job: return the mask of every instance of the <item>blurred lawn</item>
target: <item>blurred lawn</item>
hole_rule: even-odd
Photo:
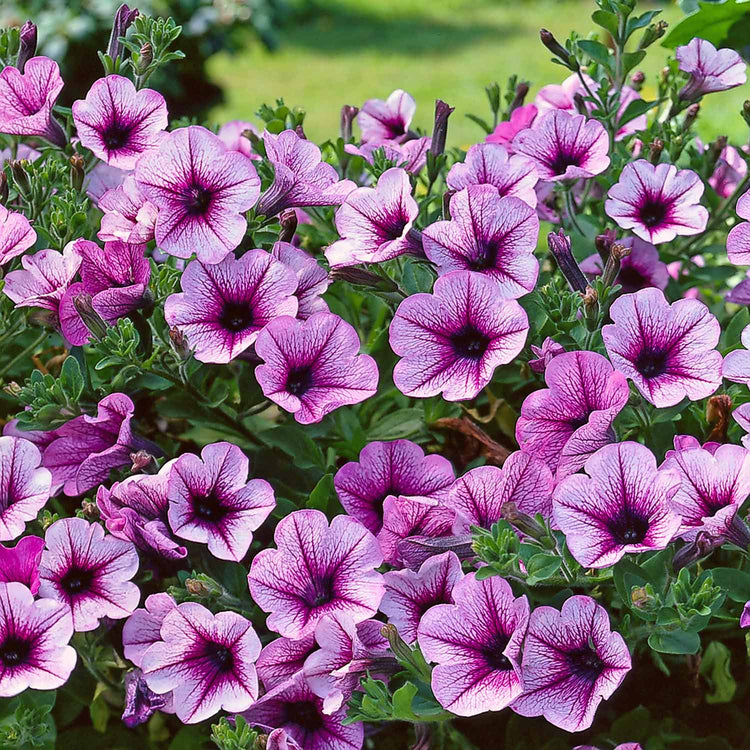
[[[308,21],[291,26],[282,32],[280,49],[272,54],[253,43],[241,54],[231,57],[220,53],[209,62],[210,75],[225,89],[226,102],[212,113],[216,120],[249,119],[258,122],[254,114],[262,102],[272,103],[280,96],[288,105],[306,108],[305,131],[312,140],[321,141],[338,133],[340,107],[344,104],[360,104],[369,97],[385,98],[393,89],[404,88],[416,98],[418,106],[414,125],[430,131],[435,97],[440,97],[456,108],[449,125],[449,144],[465,146],[483,138],[481,129],[464,116],[468,111],[488,116],[483,87],[496,79],[502,85],[513,72],[533,83],[532,96],[544,83],[560,83],[567,71],[553,63],[537,37],[540,26],[548,28],[562,40],[572,29],[584,35],[594,27],[589,16],[596,6],[589,0],[318,0],[319,8]],[[747,128],[738,113],[748,93],[747,86],[729,92],[711,95],[702,115],[699,133],[706,139],[723,133],[740,142],[747,139]],[[652,45],[642,68],[648,76],[644,96],[654,96],[654,78],[663,65],[668,50]],[[664,5],[663,18],[673,25],[684,16],[675,4]],[[657,7],[652,3],[642,2],[639,10]]]

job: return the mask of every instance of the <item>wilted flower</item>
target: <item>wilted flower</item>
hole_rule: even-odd
[[[407,93],[399,89],[391,93],[387,100],[371,99],[364,103],[357,116],[357,121],[361,131],[363,143],[380,143],[393,140],[400,143],[406,140],[410,124],[416,108],[415,100]]]
[[[726,48],[717,50],[711,42],[700,38],[694,38],[687,45],[678,47],[675,52],[681,70],[690,74],[690,79],[680,92],[680,98],[688,100],[698,98],[708,93],[724,91],[744,84],[747,79],[744,61],[735,50]]]
[[[148,721],[155,711],[166,709],[170,702],[171,695],[159,695],[150,690],[140,669],[135,669],[125,674],[125,706],[122,716],[122,720],[126,727],[133,728]]]

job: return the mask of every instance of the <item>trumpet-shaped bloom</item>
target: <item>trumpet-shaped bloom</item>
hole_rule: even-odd
[[[659,408],[676,405],[686,396],[691,400],[699,400],[712,394],[721,383],[722,357],[716,349],[720,334],[720,324],[703,303],[693,299],[681,299],[670,305],[661,290],[649,288],[619,297],[609,309],[614,324],[603,326],[602,335],[607,351],[614,366],[634,383],[645,398]]]
[[[335,223],[341,239],[329,246],[325,253],[330,265],[334,267],[387,261],[406,253],[420,254],[421,250],[421,238],[412,225],[418,214],[418,206],[412,195],[412,189],[408,174],[404,169],[392,168],[385,171],[378,180],[376,187],[362,187],[350,192],[336,212]]]
[[[395,385],[406,395],[424,398],[442,393],[445,400],[456,401],[474,398],[489,383],[496,368],[513,360],[523,348],[528,330],[528,320],[526,314],[517,302],[499,296],[496,282],[485,275],[470,271],[455,271],[438,278],[431,294],[415,294],[402,301],[390,325],[390,344],[394,352],[402,358],[395,366],[393,376]]]
[[[396,627],[402,639],[411,645],[417,640],[418,626],[423,616],[430,608],[439,604],[450,604],[454,602],[452,594],[455,587],[463,577],[460,560],[455,553],[448,551],[425,560],[417,571],[407,569],[396,571],[389,571],[384,574],[385,592],[379,608],[388,618],[388,622]]]
[[[571,115],[561,110],[555,110],[543,115],[535,122],[534,127],[520,131],[515,137],[512,146],[513,150],[529,158],[535,165],[539,179],[550,181],[571,180],[592,177],[605,171],[609,165],[609,140],[605,129],[599,122],[581,115]]]
[[[98,201],[98,207],[104,212],[98,234],[99,239],[105,242],[119,240],[133,244],[145,244],[154,239],[154,231],[158,210],[155,205],[146,199],[132,175],[128,175],[121,184],[106,191]]]
[[[275,506],[274,493],[269,483],[261,479],[248,480],[249,460],[237,446],[225,441],[204,446],[200,458],[190,453],[183,454],[173,461],[169,470],[167,492],[169,503],[168,517],[170,526],[176,536],[190,541],[207,544],[209,552],[219,559],[239,561],[245,556],[252,541],[252,533],[263,523]]]
[[[357,121],[361,131],[363,143],[370,143],[379,144],[383,142],[392,140],[401,143],[408,137],[408,132],[416,107],[416,102],[409,94],[399,89],[392,92],[387,100],[371,99],[364,103],[357,116]]]
[[[708,181],[711,186],[720,197],[728,199],[747,174],[748,168],[744,159],[734,147],[727,145],[721,152],[713,172]]]
[[[95,630],[101,618],[119,619],[128,617],[137,606],[140,598],[139,588],[131,580],[137,572],[139,561],[135,545],[105,534],[103,527],[80,518],[66,518],[57,521],[48,528],[45,535],[46,547],[42,554],[39,596],[53,599],[66,605],[72,615],[73,625],[76,632]]]
[[[506,707],[522,693],[521,651],[529,619],[529,604],[525,596],[515,598],[509,584],[498,575],[478,581],[475,573],[469,573],[451,591],[455,604],[440,604],[426,611],[418,628],[418,641],[425,658],[438,664],[432,670],[432,689],[439,703],[446,709],[460,716],[472,716],[488,711],[497,711]]]
[[[516,425],[516,438],[522,451],[541,459],[557,474],[558,479],[579,470],[591,454],[614,439],[612,424],[628,400],[629,390],[625,377],[614,369],[605,357],[593,352],[576,351],[560,354],[549,362],[545,371],[545,378],[548,388],[536,391],[527,396],[521,407],[521,415]]]
[[[27,536],[20,539],[14,547],[7,547],[0,544],[0,582],[7,583],[15,582],[21,583],[29,589],[32,594],[36,594],[40,586],[39,569],[44,542],[42,538],[35,536]]]
[[[607,611],[588,596],[573,596],[566,600],[560,611],[548,606],[536,607],[530,618],[521,667],[525,692],[511,705],[514,711],[524,716],[542,716],[553,725],[572,732],[588,728],[601,701],[610,698],[632,666],[627,646],[620,634],[611,632]]]
[[[505,147],[494,143],[484,143],[472,146],[467,153],[464,162],[454,164],[448,173],[446,179],[448,186],[455,190],[461,190],[472,185],[494,185],[501,196],[511,196],[522,200],[532,208],[536,207],[537,197],[534,189],[539,179],[533,161],[521,155],[511,155]]]
[[[40,136],[61,147],[65,145],[67,141],[65,134],[58,122],[52,117],[52,110],[63,86],[63,82],[58,64],[49,58],[41,56],[32,58],[26,62],[23,73],[13,66],[6,66],[0,73],[0,132],[16,135]]]
[[[346,144],[344,148],[347,153],[361,157],[373,164],[374,152],[381,148],[385,157],[394,164],[412,174],[417,174],[425,165],[427,152],[431,145],[431,137],[414,138],[403,143],[395,141],[385,141],[381,143],[363,143],[358,147],[353,144]]]
[[[33,246],[37,238],[37,234],[26,217],[20,213],[9,211],[4,206],[0,206],[0,266],[20,255]]]
[[[255,369],[256,378],[265,396],[294,415],[300,424],[318,422],[328,413],[344,405],[358,403],[375,394],[378,382],[378,369],[374,359],[368,355],[359,355],[360,341],[356,330],[339,316],[326,312],[313,314],[305,322],[286,316],[273,319],[258,335],[255,350],[264,363]]]
[[[509,120],[498,123],[493,132],[486,137],[485,142],[490,143],[499,144],[503,145],[512,151],[512,143],[516,134],[522,130],[531,127],[538,114],[538,109],[533,103],[515,108],[511,114]]]
[[[18,437],[7,435],[0,438],[0,463],[2,470],[0,477],[0,541],[9,541],[15,539],[23,533],[26,523],[36,519],[38,512],[46,505],[51,493],[51,475],[49,470],[40,466],[42,456],[38,447],[31,442]]]
[[[167,106],[164,97],[154,89],[145,88],[138,91],[130,80],[118,75],[109,75],[94,82],[84,99],[75,101],[72,106],[72,115],[82,145],[88,148],[100,159],[114,167],[126,170],[132,170],[141,156],[157,147],[168,124]]]
[[[232,120],[222,125],[217,132],[218,137],[223,141],[229,150],[236,151],[253,160],[261,160],[261,156],[253,150],[252,142],[243,134],[247,131],[258,135],[257,129],[250,121],[236,120]]]
[[[643,159],[625,165],[618,181],[609,191],[604,210],[621,228],[630,230],[638,237],[655,245],[673,240],[678,235],[695,235],[705,230],[708,218],[708,210],[699,203],[704,190],[704,184],[696,173],[686,169],[678,171],[674,165],[663,163],[655,165]]]
[[[63,685],[68,679],[76,663],[76,651],[68,644],[73,635],[73,628],[70,614],[64,605],[48,599],[34,601],[34,597],[27,587],[18,582],[0,584],[0,697],[14,696],[29,688],[40,690],[53,690]]]
[[[696,99],[708,93],[724,91],[744,84],[747,79],[745,62],[735,50],[726,48],[717,50],[711,42],[700,38],[693,38],[688,45],[677,47],[675,54],[681,70],[690,74],[690,79],[680,92],[680,99]]]
[[[632,293],[647,287],[654,287],[664,290],[667,286],[670,277],[666,264],[660,261],[658,250],[651,244],[636,237],[628,237],[616,242],[629,248],[631,252],[621,260],[620,269],[614,283],[621,284],[623,293]],[[581,263],[580,268],[586,275],[592,278],[602,273],[603,267],[601,256],[597,253],[590,256]]]
[[[727,237],[727,251],[728,259],[733,263],[737,265],[750,265],[750,220],[750,200],[750,190],[739,198],[736,205],[736,212],[741,218],[746,220],[735,225],[730,231]]]
[[[328,305],[322,297],[330,283],[327,272],[313,257],[303,250],[287,242],[276,242],[272,249],[272,256],[294,271],[297,278],[297,288],[294,293],[298,301],[297,317],[302,320],[306,320],[315,313],[329,311]]]
[[[256,664],[258,677],[267,692],[287,680],[302,669],[307,658],[316,648],[316,641],[312,632],[302,638],[294,639],[279,637],[268,643],[261,651]]]
[[[534,209],[517,197],[500,197],[495,187],[488,185],[470,185],[453,196],[450,202],[451,220],[435,222],[423,231],[423,246],[425,254],[435,264],[440,275],[454,271],[467,270],[484,274],[497,282],[500,296],[513,300],[534,290],[540,265],[534,256],[539,230],[539,220]]]
[[[258,694],[258,685],[255,663],[261,648],[260,641],[250,622],[238,613],[226,611],[214,615],[199,603],[187,602],[176,607],[166,614],[160,626],[160,639],[146,650],[141,661],[144,678],[150,690],[158,694],[171,693],[175,712],[183,723],[196,723],[209,718],[222,709],[233,712],[243,711],[253,704]]]
[[[329,524],[324,514],[314,510],[301,510],[291,513],[278,523],[274,536],[277,549],[262,549],[253,559],[248,578],[251,595],[260,608],[269,613],[267,627],[288,638],[301,638],[314,631],[316,625],[325,615],[340,612],[346,613],[357,623],[375,615],[383,593],[382,575],[375,570],[383,560],[376,538],[360,522],[346,516],[338,516]]]
[[[141,667],[144,655],[150,647],[161,639],[161,626],[166,616],[178,606],[170,595],[165,593],[151,594],[145,601],[145,608],[140,608],[134,611],[124,623],[122,635],[124,656],[137,666]]]
[[[612,566],[626,554],[665,548],[676,534],[681,522],[672,505],[673,499],[680,488],[680,475],[667,469],[657,470],[655,458],[648,448],[638,443],[628,441],[603,447],[587,460],[584,468],[588,476],[577,474],[566,477],[556,488],[553,496],[554,518],[557,525],[564,533],[571,553],[582,566],[600,568]]]
[[[228,150],[219,138],[200,126],[191,126],[172,131],[161,142],[158,148],[144,155],[136,164],[135,179],[146,198],[158,208],[155,230],[156,242],[163,251],[181,258],[189,258],[194,252],[203,263],[218,263],[243,240],[247,224],[243,213],[255,205],[260,191],[260,181],[251,160],[238,152]]]
[[[470,524],[488,529],[502,518],[502,506],[507,502],[514,502],[520,511],[532,516],[540,512],[546,518],[551,517],[554,480],[552,472],[545,462],[528,453],[516,451],[507,458],[502,468],[494,466],[481,466],[473,469],[457,479],[444,502],[465,516]]]
[[[261,249],[247,251],[241,258],[229,256],[216,265],[207,265],[196,260],[189,263],[181,277],[182,293],[174,294],[167,298],[164,310],[166,322],[184,332],[197,360],[202,362],[227,363],[239,355],[255,342],[260,330],[276,316],[297,314],[298,302],[294,294],[297,287],[297,278],[294,271]]]
[[[409,440],[397,440],[390,442],[373,442],[364,447],[359,456],[359,462],[349,462],[340,468],[334,478],[335,489],[346,512],[356,518],[376,535],[383,525],[383,504],[388,496],[418,496],[436,498],[444,496],[456,477],[450,462],[438,454],[426,455],[419,446]]]

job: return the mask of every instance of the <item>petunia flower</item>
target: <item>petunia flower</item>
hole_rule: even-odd
[[[632,293],[647,287],[655,287],[662,290],[666,289],[670,277],[666,264],[660,261],[658,250],[651,244],[637,237],[627,237],[616,242],[630,249],[630,254],[622,258],[618,274],[614,283],[621,285],[623,293]],[[590,256],[580,263],[580,268],[588,277],[593,278],[601,274],[603,270],[603,262],[599,254],[595,253]]]
[[[50,497],[52,480],[49,469],[40,466],[42,455],[38,447],[28,440],[6,435],[0,438],[0,463],[2,470],[0,477],[0,541],[14,540],[22,534],[27,523],[35,519]]]
[[[385,158],[397,166],[412,174],[417,174],[426,164],[427,153],[431,145],[431,137],[420,137],[401,143],[397,141],[384,141],[380,143],[364,143],[359,146],[352,144],[345,144],[344,149],[347,153],[361,157],[372,164],[374,159],[374,152],[381,148]]]
[[[474,573],[469,573],[451,591],[455,604],[441,604],[431,608],[423,616],[418,628],[418,643],[426,659],[437,663],[432,672],[432,689],[438,702],[447,710],[460,716],[472,716],[489,711],[500,711],[522,693],[521,652],[529,618],[529,605],[526,596],[515,598],[509,584],[498,575],[479,581]]]
[[[158,210],[155,205],[146,199],[132,175],[128,175],[120,185],[106,191],[98,201],[98,206],[103,213],[97,237],[104,242],[119,240],[133,244],[144,244],[154,239],[154,231]]]
[[[163,96],[155,90],[146,88],[137,91],[130,79],[117,75],[108,75],[94,82],[83,100],[76,100],[72,106],[72,116],[82,145],[89,149],[100,159],[114,167],[127,170],[133,169],[140,157],[157,147],[168,124],[168,115],[166,102]]]
[[[253,559],[248,577],[251,595],[260,608],[270,613],[266,623],[268,628],[286,637],[300,638],[314,631],[316,624],[327,614],[346,611],[357,623],[375,615],[383,593],[382,575],[375,570],[382,562],[382,555],[375,537],[356,520],[345,516],[338,516],[329,524],[324,514],[314,510],[299,510],[280,520],[273,535],[278,549],[263,549]]]
[[[147,597],[145,601],[145,608],[136,609],[127,619],[124,624],[122,633],[123,651],[125,657],[138,667],[142,666],[143,657],[151,646],[161,640],[161,626],[166,616],[177,607],[177,603],[168,593],[157,593]]]
[[[744,605],[743,611],[740,618],[740,628],[746,628],[750,627],[750,601]]]
[[[450,202],[451,221],[437,221],[426,228],[422,234],[424,252],[436,266],[439,275],[462,270],[474,271],[485,275],[497,282],[500,296],[507,299],[516,299],[534,290],[540,266],[534,255],[539,231],[539,220],[534,209],[517,197],[501,197],[493,185],[471,185],[454,194]]]
[[[711,42],[695,37],[687,45],[676,47],[675,56],[678,61],[680,70],[690,74],[690,79],[679,93],[680,98],[687,100],[696,99],[708,93],[724,91],[744,84],[747,79],[744,61],[735,50],[727,48],[717,50]]]
[[[737,201],[735,210],[739,217],[747,221],[737,223],[730,231],[726,239],[727,249],[727,255],[730,262],[736,265],[750,265],[750,220],[750,200],[750,191],[743,194]]]
[[[665,468],[657,470],[655,458],[648,448],[638,443],[628,441],[603,447],[586,461],[584,468],[587,475],[577,474],[566,477],[555,489],[553,499],[555,524],[564,532],[571,555],[584,567],[601,568],[612,566],[625,555],[656,549],[664,549],[672,540],[680,526],[680,518],[673,507],[673,499],[680,488],[680,477],[677,472]]]
[[[181,277],[182,293],[170,295],[165,302],[164,312],[167,323],[185,333],[197,360],[202,362],[227,363],[239,355],[255,342],[260,330],[276,316],[297,314],[298,302],[294,294],[297,287],[297,277],[294,271],[263,250],[255,249],[247,252],[239,258],[230,255],[217,264],[208,265],[196,260],[189,263]]]
[[[209,718],[222,709],[231,712],[243,711],[254,703],[258,694],[258,682],[254,664],[260,651],[260,641],[250,621],[235,612],[226,611],[213,614],[199,603],[187,602],[176,607],[166,614],[160,626],[160,638],[143,653],[141,664],[144,678],[150,690],[158,694],[171,693],[176,714],[183,723],[196,723]]]
[[[580,469],[588,457],[598,449],[614,440],[612,424],[629,399],[629,389],[624,376],[615,370],[605,357],[593,352],[576,351],[560,354],[550,361],[545,370],[545,380],[548,388],[532,392],[522,403],[521,415],[516,424],[516,438],[522,451],[543,460],[561,478]]]
[[[222,140],[229,150],[238,152],[253,160],[261,160],[261,156],[254,151],[250,139],[243,134],[248,131],[258,135],[258,130],[250,121],[234,120],[223,124],[217,132],[217,136]]]
[[[22,254],[34,245],[37,239],[37,235],[30,222],[23,214],[11,211],[0,204],[0,265],[3,265],[12,259]]]
[[[298,423],[307,424],[320,421],[327,414],[344,405],[358,403],[375,394],[378,382],[378,369],[374,359],[368,355],[359,354],[360,340],[356,330],[339,316],[321,311],[302,321],[286,316],[278,317],[268,323],[258,335],[254,352],[264,362],[255,369],[256,378],[265,396],[288,412],[293,413]]]
[[[261,479],[248,480],[249,460],[236,445],[226,442],[219,442],[204,446],[200,458],[191,453],[183,454],[171,463],[168,478],[167,495],[169,499],[168,521],[171,528],[177,537],[194,542],[207,544],[209,552],[219,559],[239,561],[245,556],[252,541],[252,533],[263,523],[275,506],[274,492],[269,483]]]
[[[447,459],[437,454],[426,455],[421,447],[410,441],[401,439],[389,442],[371,442],[363,448],[359,456],[359,462],[349,462],[343,465],[334,476],[334,486],[345,512],[356,518],[376,535],[382,527],[383,519],[383,504],[388,496],[418,496],[436,498],[444,496],[455,479],[453,468]]]
[[[565,348],[550,337],[546,337],[541,348],[532,344],[531,349],[536,358],[529,360],[528,364],[531,370],[538,373],[544,373],[546,368],[554,357],[565,352]]]
[[[163,251],[180,258],[189,258],[194,252],[203,263],[218,263],[243,240],[247,224],[243,213],[255,205],[260,191],[260,181],[251,160],[237,152],[228,150],[219,138],[199,125],[173,130],[161,142],[158,148],[142,156],[136,165],[135,178],[142,193],[159,209],[154,232],[157,244]]]
[[[261,651],[256,663],[256,667],[259,679],[267,692],[285,681],[304,668],[304,663],[308,656],[315,650],[317,646],[313,631],[307,635],[298,639],[279,637],[269,642]]]
[[[70,614],[65,606],[49,599],[35,600],[30,590],[21,583],[13,582],[7,583],[1,582],[0,587],[0,697],[4,698],[14,696],[29,688],[37,690],[53,690],[62,686],[69,678],[75,666],[77,657],[76,651],[68,644],[74,633]]]
[[[36,594],[40,586],[39,569],[44,542],[42,538],[35,536],[27,536],[20,539],[13,548],[0,545],[0,582],[5,583],[17,582],[21,583],[29,589],[32,594]]]
[[[327,272],[313,257],[303,250],[287,242],[275,242],[271,252],[272,256],[294,271],[297,277],[297,287],[294,293],[298,301],[297,318],[305,320],[315,313],[322,312],[328,312],[329,308],[322,296],[326,291],[330,283]]]
[[[83,184],[87,195],[93,203],[97,204],[108,191],[113,190],[122,185],[128,177],[133,175],[132,170],[124,170],[108,165],[106,162],[98,161],[90,172],[85,176]]]
[[[361,131],[363,143],[372,143],[379,144],[385,141],[403,142],[408,136],[409,127],[416,108],[415,100],[405,91],[399,89],[392,92],[387,100],[371,99],[366,101],[361,108],[357,116],[357,121]]]
[[[63,87],[63,83],[58,64],[48,57],[38,56],[26,61],[23,74],[13,66],[6,66],[0,73],[0,132],[15,135],[40,136],[59,147],[64,147],[68,140],[62,128],[52,115],[52,109]]]
[[[431,294],[421,293],[415,294],[402,301],[390,325],[390,343],[393,350],[401,359],[394,368],[393,379],[400,391],[408,396],[424,398],[442,393],[446,400],[455,401],[475,398],[490,381],[496,368],[513,360],[523,348],[528,330],[528,320],[526,314],[517,302],[499,297],[496,282],[485,275],[470,271],[455,271],[438,278]]]
[[[376,187],[361,187],[349,193],[335,214],[335,224],[341,238],[326,249],[325,253],[330,265],[334,267],[387,261],[406,253],[421,254],[421,237],[412,225],[418,214],[418,206],[412,195],[412,188],[408,174],[404,169],[392,168],[385,171],[378,180]]]
[[[473,525],[488,529],[502,518],[502,507],[507,502],[514,502],[520,511],[532,516],[538,513],[550,519],[552,508],[552,493],[555,484],[552,472],[545,462],[528,453],[516,451],[507,458],[502,468],[494,466],[482,466],[472,469],[456,480],[444,502],[458,511]]]
[[[483,143],[472,146],[467,153],[463,163],[455,163],[448,172],[446,179],[448,187],[454,190],[461,190],[472,185],[493,185],[502,197],[509,196],[522,200],[532,208],[536,208],[537,198],[534,188],[539,180],[534,163],[522,155],[510,154],[505,147],[494,143]]]
[[[534,122],[534,127],[520,131],[513,139],[512,150],[528,158],[535,164],[539,179],[553,181],[583,179],[590,178],[605,171],[609,165],[609,140],[605,129],[599,122],[582,115],[571,115],[561,110],[556,110],[547,113]]]
[[[538,109],[533,103],[515,108],[511,114],[509,120],[498,123],[493,132],[488,135],[484,141],[488,143],[501,144],[512,151],[512,143],[516,134],[521,131],[532,126],[538,114]]]
[[[407,569],[394,571],[384,573],[385,592],[379,608],[388,618],[388,622],[396,627],[402,639],[412,645],[417,639],[418,626],[424,614],[432,607],[439,604],[450,604],[454,602],[452,593],[456,585],[463,577],[460,559],[452,552],[448,551],[431,557],[424,562],[417,571]]]
[[[681,484],[671,503],[682,521],[677,533],[681,538],[691,541],[701,532],[706,532],[714,541],[728,539],[744,549],[746,545],[747,531],[736,528],[735,519],[742,505],[750,494],[750,454],[745,447],[734,445],[718,445],[713,451],[698,445],[683,450],[675,437],[675,450],[668,452],[660,468],[674,470],[680,478]]]
[[[274,167],[274,181],[258,200],[257,213],[267,216],[274,216],[289,208],[298,207],[340,205],[349,193],[356,188],[356,184],[350,180],[340,180],[338,174],[333,166],[322,161],[320,148],[312,142],[300,137],[294,130],[286,130],[278,134],[264,132],[263,137],[267,159]]]
[[[80,518],[64,518],[53,523],[47,530],[45,536],[46,547],[42,554],[39,596],[53,599],[66,605],[72,615],[74,630],[79,633],[96,629],[101,618],[119,619],[127,617],[135,610],[140,598],[139,587],[131,581],[139,568],[138,552],[133,544],[105,534],[103,527]]]
[[[295,744],[287,743],[288,750],[299,748],[306,750],[361,750],[364,738],[364,730],[361,722],[346,724],[347,708],[343,706],[330,715],[324,712],[323,701],[311,690],[302,673],[298,672],[294,676],[270,690],[241,715],[252,726],[260,727],[274,735],[275,731],[282,730]],[[277,745],[278,750],[282,750],[285,745]]]
[[[713,172],[709,178],[708,182],[717,194],[723,198],[729,198],[740,183],[746,177],[748,169],[746,161],[734,147],[727,145],[722,150]]]
[[[125,705],[122,717],[123,724],[130,729],[147,722],[157,710],[167,709],[171,696],[157,694],[150,690],[140,669],[135,669],[125,674]]]
[[[659,408],[673,406],[686,397],[693,401],[702,399],[712,394],[721,383],[722,357],[715,348],[721,332],[719,322],[702,302],[692,299],[681,299],[670,305],[661,290],[648,288],[635,293],[621,296],[611,305],[610,314],[613,324],[602,327],[602,336],[609,356],[614,366],[634,383],[645,398]]]
[[[570,732],[583,730],[591,725],[600,702],[609,698],[619,686],[632,665],[628,648],[620,634],[611,632],[607,611],[590,597],[577,595],[565,600],[561,611],[549,606],[539,606],[531,613],[521,667],[525,691],[510,707],[522,716],[542,716],[553,725]]]
[[[704,184],[696,173],[688,169],[678,170],[674,165],[663,163],[654,165],[642,158],[626,165],[619,177],[619,181],[610,188],[604,210],[621,228],[630,230],[638,237],[655,245],[671,241],[678,235],[695,235],[705,230],[709,212],[699,202],[704,190]]]

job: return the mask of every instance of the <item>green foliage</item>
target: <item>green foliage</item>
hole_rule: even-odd
[[[249,726],[241,715],[237,715],[232,724],[223,716],[218,723],[211,726],[211,739],[219,750],[253,750],[256,746],[256,740],[258,739],[259,733],[249,727]]]
[[[697,10],[689,15],[673,27],[661,44],[665,47],[671,49],[687,44],[697,36],[711,42],[718,48],[723,46],[733,27],[746,19],[750,11],[750,6],[741,0],[726,0],[722,2],[697,2]]]
[[[32,748],[51,750],[56,746],[56,726],[50,713],[55,705],[56,691],[27,691],[14,698],[0,699],[0,746],[4,749],[30,750]]]

